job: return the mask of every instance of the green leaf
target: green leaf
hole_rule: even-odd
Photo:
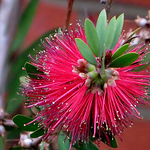
[[[113,42],[116,30],[116,17],[114,16],[110,21],[106,29],[105,42],[104,41],[105,47],[104,45],[105,50],[108,49],[110,49]]]
[[[150,63],[147,63],[147,64],[139,66],[140,67],[136,67],[133,71],[134,72],[142,71],[144,69],[148,66],[150,65]]]
[[[38,129],[31,134],[30,135],[31,138],[36,138],[43,135],[45,130],[42,128],[40,128]]]
[[[128,38],[130,38],[140,30],[140,28],[137,28],[136,30],[132,32]]]
[[[150,51],[149,53],[145,55],[145,56],[141,62],[142,63],[146,63],[150,62]]]
[[[118,146],[117,142],[114,136],[113,139],[110,140],[110,146],[113,148],[117,148]]]
[[[71,137],[70,139],[66,138],[66,135],[62,132],[60,132],[58,138],[58,142],[59,150],[69,150],[70,145],[70,141]],[[80,142],[82,143],[76,142],[77,143],[72,146],[75,148],[77,149],[75,150],[99,150],[99,148],[90,140],[86,143]]]
[[[40,0],[31,0],[27,7],[23,13],[19,21],[18,29],[15,37],[13,41],[11,46],[10,47],[10,52],[12,52],[18,49],[24,41],[28,32],[29,29],[33,20],[34,16],[35,15],[38,4],[38,1]]]
[[[108,142],[106,137],[103,137],[101,140],[102,142],[113,148],[117,148],[118,146],[117,142],[114,136],[109,136],[109,142]]]
[[[85,31],[86,39],[88,43],[89,46],[94,54],[98,57],[100,54],[100,47],[99,40],[94,24],[88,19],[86,19],[85,22]]]
[[[36,131],[38,128],[38,124],[34,122],[29,124],[30,125],[24,125],[26,124],[34,120],[32,119],[34,118],[32,118],[22,115],[19,114],[13,117],[13,122],[21,129],[25,131]]]
[[[135,37],[137,36],[133,37],[135,33],[136,34],[136,32],[138,32],[140,28],[137,28],[136,30],[131,33],[129,37],[126,37],[128,38],[124,41],[123,45],[127,43],[129,43],[135,38],[137,38]]]
[[[94,65],[98,65],[97,64],[95,57],[92,52],[91,50],[86,43],[82,40],[78,38],[76,38],[75,41],[80,52],[85,59],[86,60],[90,63]]]
[[[3,137],[0,137],[0,150],[4,150],[4,141]]]
[[[9,77],[7,81],[7,91],[8,95],[7,99],[6,110],[4,110],[10,114],[14,112],[18,107],[22,101],[23,99],[22,95],[18,95],[16,94],[19,90],[20,83],[19,78],[21,76],[25,76],[26,74],[27,76],[26,71],[22,70],[22,68],[26,62],[30,60],[31,59],[27,56],[30,55],[28,54],[35,55],[35,51],[33,51],[33,49],[37,49],[35,50],[37,51],[41,50],[41,47],[38,45],[42,43],[41,42],[40,40],[43,40],[51,34],[52,35],[54,34],[57,29],[53,29],[55,30],[50,31],[43,35],[38,39],[30,46],[19,55],[19,57],[15,58],[14,62],[10,62],[11,66],[10,71],[8,75]]]
[[[59,27],[57,32],[58,34],[62,34],[62,29]]]
[[[149,65],[150,65],[150,53],[146,54],[144,58],[143,57],[143,61],[142,59],[140,63],[143,64],[144,64],[144,65],[137,67],[136,68],[134,71],[137,71],[135,72],[143,70],[145,68]]]
[[[88,143],[83,143],[77,144],[77,143],[74,145],[73,146],[74,148],[75,146],[76,150],[99,150],[99,149],[90,139]]]
[[[42,146],[41,146],[40,150],[44,150],[44,146],[45,142],[42,142]]]
[[[25,65],[26,70],[30,78],[35,78],[36,79],[37,78],[37,74],[42,74],[41,70],[40,72],[39,69],[30,63],[28,62],[26,62]]]
[[[124,14],[122,14],[117,18],[116,23],[116,29],[113,41],[111,46],[110,49],[114,49],[114,48],[116,45],[121,34],[124,21]]]
[[[63,132],[60,132],[58,138],[58,142],[59,150],[69,150],[70,144],[69,139],[68,141],[68,137],[67,139],[66,136]]]
[[[111,59],[112,61],[121,55],[128,49],[129,45],[130,44],[126,44],[124,45],[118,49],[116,51],[113,55]]]
[[[99,15],[96,26],[96,30],[99,38],[100,50],[100,54],[99,56],[100,58],[104,50],[105,35],[106,33],[107,19],[106,11],[104,8]]]
[[[134,39],[138,37],[139,36],[133,36],[135,37],[127,38],[122,45],[127,44],[125,43],[129,43]]]
[[[109,67],[125,67],[130,65],[135,61],[138,59],[139,55],[136,53],[128,53],[123,55],[122,55],[114,60],[110,63]]]

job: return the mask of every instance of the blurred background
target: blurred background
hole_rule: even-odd
[[[64,27],[66,19],[68,4],[68,0],[40,0],[37,4],[37,0],[33,0],[33,5],[28,11],[26,9],[30,1],[31,0],[0,0],[0,116],[2,113],[2,109],[9,114],[10,119],[17,113],[29,115],[30,114],[28,110],[24,109],[23,98],[20,93],[19,88],[20,83],[19,81],[19,77],[27,74],[21,69],[26,61],[29,61],[28,54],[34,54],[33,49],[39,50],[40,39],[45,39],[42,37],[48,36],[50,32],[52,33],[59,27]],[[125,18],[124,29],[126,33],[139,27],[137,22],[134,21],[139,16],[144,18],[148,16],[150,22],[150,11],[148,15],[148,10],[150,10],[150,1],[148,0],[106,0],[74,0],[73,9],[71,16],[70,23],[76,24],[76,20],[81,20],[81,25],[86,17],[87,17],[96,22],[99,12],[104,8],[106,8],[108,12],[108,19],[115,15],[118,16],[123,13],[125,14]],[[134,124],[132,128],[127,128],[122,135],[123,142],[118,138],[118,143],[119,147],[115,150],[146,150],[150,149],[149,141],[150,139],[150,105],[145,105],[147,106],[142,106],[139,110],[144,118],[141,122],[141,120],[134,119]],[[102,150],[114,150],[101,143],[99,148]],[[150,35],[150,24],[146,28]],[[149,65],[146,69],[150,70]],[[150,36],[147,37],[147,39],[150,40]],[[28,13],[24,13],[25,9]],[[8,138],[11,139],[12,135]]]

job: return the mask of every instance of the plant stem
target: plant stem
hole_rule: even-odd
[[[67,16],[65,22],[65,29],[68,29],[69,28],[69,24],[72,11],[72,7],[73,7],[74,0],[68,0],[68,5],[67,12]]]
[[[106,9],[107,17],[109,12],[110,11],[111,5],[113,1],[114,0],[108,0],[107,3]]]

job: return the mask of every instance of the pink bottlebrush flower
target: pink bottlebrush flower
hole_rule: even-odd
[[[38,121],[45,130],[44,138],[48,141],[53,133],[63,130],[68,136],[71,136],[71,146],[77,141],[87,141],[90,136],[90,130],[92,130],[92,137],[98,136],[100,138],[104,136],[108,136],[111,132],[111,136],[119,135],[125,127],[132,125],[132,120],[133,116],[137,118],[141,119],[140,113],[137,111],[136,106],[145,103],[144,99],[148,98],[146,90],[147,90],[147,86],[150,86],[149,81],[150,75],[145,71],[133,71],[138,67],[144,65],[140,63],[146,53],[146,47],[139,51],[143,46],[142,44],[129,50],[126,54],[136,52],[140,55],[132,64],[124,67],[114,67],[110,65],[112,56],[122,44],[123,38],[121,37],[112,51],[106,49],[105,58],[105,65],[104,74],[101,73],[103,54],[100,58],[95,56],[97,63],[96,65],[89,63],[81,54],[77,46],[75,39],[77,38],[82,39],[86,44],[87,42],[84,29],[77,23],[77,29],[72,29],[71,32],[60,33],[55,35],[53,39],[46,38],[47,44],[43,42],[43,50],[38,53],[35,59],[33,57],[31,64],[38,68],[39,73],[30,74],[37,77],[27,77],[27,83],[23,83],[23,94],[29,98],[26,101],[27,108],[35,106],[42,109],[36,116],[34,121]]]

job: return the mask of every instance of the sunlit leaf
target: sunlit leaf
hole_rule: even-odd
[[[107,19],[106,11],[104,8],[99,15],[96,26],[96,30],[99,38],[100,50],[100,55],[98,56],[101,56],[104,50],[105,35],[106,33]]]
[[[108,49],[110,49],[113,42],[116,30],[116,17],[114,16],[110,21],[106,29],[105,42],[104,41],[105,47],[104,46],[105,50]]]
[[[124,67],[128,66],[138,59],[139,55],[136,53],[129,53],[122,55],[114,60],[110,63],[109,67]]]
[[[113,41],[111,46],[110,49],[114,49],[115,45],[116,45],[121,34],[124,21],[124,14],[122,14],[117,18],[116,23],[116,29]]]
[[[9,79],[7,81],[7,89],[8,93],[6,109],[5,111],[9,113],[10,114],[14,112],[18,107],[22,101],[23,99],[22,95],[18,95],[15,93],[19,91],[20,80],[19,82],[19,77],[27,75],[26,71],[22,70],[22,68],[26,62],[30,60],[31,59],[27,56],[30,55],[28,54],[35,55],[35,52],[32,50],[35,49],[37,51],[41,50],[41,47],[38,45],[42,43],[41,42],[40,39],[44,40],[46,38],[44,37],[49,37],[50,33],[52,36],[55,32],[55,30],[53,30],[43,35],[30,46],[24,51],[15,59],[13,63],[11,62],[12,65],[11,66],[9,74],[8,73]]]
[[[130,44],[126,44],[124,45],[118,49],[116,51],[113,55],[111,59],[112,60],[113,60],[120,56],[121,55],[128,49],[129,45]]]
[[[90,63],[94,65],[98,64],[97,63],[95,58],[91,50],[86,43],[82,40],[78,38],[76,38],[75,41],[80,52],[85,59],[86,60]]]
[[[40,0],[31,0],[28,5],[24,12],[23,13],[19,21],[17,32],[15,37],[13,41],[11,46],[10,47],[10,52],[12,52],[18,49],[24,41],[26,37],[27,34],[32,22],[35,15],[38,4],[38,1]]]
[[[19,114],[13,117],[13,122],[21,129],[25,131],[36,131],[38,128],[38,124],[34,122],[27,125],[26,124],[34,120],[32,119],[34,118],[32,118],[22,115]]]
[[[89,46],[94,54],[98,57],[100,54],[100,47],[99,40],[94,24],[88,19],[86,19],[85,22],[85,31],[86,39],[88,43]]]

